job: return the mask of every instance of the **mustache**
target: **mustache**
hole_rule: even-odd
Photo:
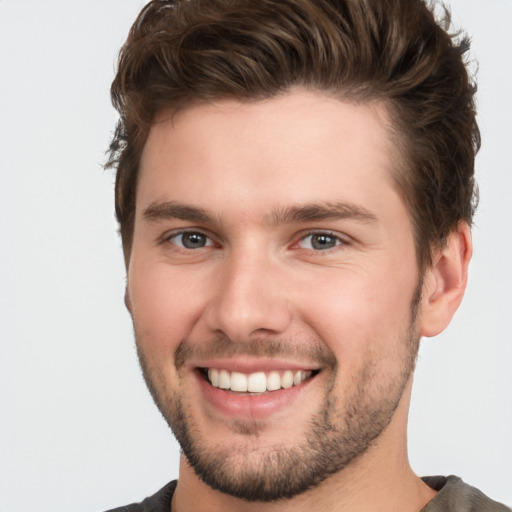
[[[186,338],[181,341],[175,351],[175,366],[178,371],[192,359],[200,359],[229,358],[235,356],[242,356],[304,360],[317,364],[322,367],[326,367],[334,369],[337,365],[336,357],[330,349],[316,340],[304,341],[299,342],[295,340],[275,338],[255,338],[241,342],[236,342],[226,337],[218,337],[206,342],[192,342]]]

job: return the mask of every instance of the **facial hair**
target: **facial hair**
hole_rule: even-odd
[[[401,335],[402,350],[399,374],[382,382],[377,363],[370,358],[365,361],[356,378],[346,385],[342,404],[335,384],[339,366],[333,353],[322,344],[313,345],[306,356],[322,363],[322,372],[328,373],[324,401],[307,425],[301,442],[292,448],[277,445],[263,448],[258,445],[260,424],[234,421],[230,426],[233,433],[247,438],[247,444],[211,446],[207,432],[201,432],[177,389],[167,390],[162,367],[151,368],[143,348],[147,342],[136,332],[137,350],[145,381],[157,406],[174,433],[188,462],[200,479],[215,490],[251,502],[268,502],[292,498],[318,485],[332,475],[341,471],[365,453],[390,423],[415,366],[419,345],[417,317],[421,294],[421,281],[413,297],[409,324]],[[200,346],[209,347],[204,355],[214,355],[283,356],[297,355],[299,350],[291,340],[255,340],[242,344],[223,338]],[[199,349],[184,339],[175,352],[174,363],[178,372],[192,356],[197,356]]]

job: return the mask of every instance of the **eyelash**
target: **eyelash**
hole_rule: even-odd
[[[292,245],[312,252],[316,254],[321,253],[329,253],[337,247],[347,245],[347,241],[334,233],[329,231],[312,231],[301,236],[299,240]],[[215,243],[211,236],[199,230],[186,229],[164,236],[160,241],[161,244],[170,243],[182,251],[195,251],[214,246]],[[315,249],[314,247],[300,247],[300,245],[308,239],[314,237],[334,239],[334,244],[332,247],[320,248]],[[188,234],[189,236],[198,235],[205,238],[206,242],[205,245],[198,247],[185,247],[183,243],[183,237],[181,244],[176,243],[175,240]]]
[[[214,245],[212,238],[207,234],[198,230],[180,230],[182,231],[175,232],[169,235],[165,235],[161,240],[161,244],[171,243],[177,247],[181,250],[188,251],[192,251],[205,248],[210,247]],[[191,236],[194,235],[198,235],[206,239],[206,245],[196,248],[185,247],[183,244],[183,238],[181,245],[177,244],[175,240],[182,236],[187,235]]]
[[[323,237],[335,240],[335,246],[320,249],[308,248],[306,249],[312,251],[315,253],[324,253],[329,252],[337,247],[342,246],[347,244],[346,240],[343,239],[339,236],[331,232],[327,231],[315,231],[309,233],[302,237],[300,239],[297,243],[298,246],[307,239],[315,237]]]

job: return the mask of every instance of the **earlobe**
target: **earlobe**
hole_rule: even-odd
[[[468,268],[472,253],[472,243],[470,230],[466,222],[461,222],[456,230],[450,233],[443,247],[434,250],[432,266],[425,273],[424,280],[420,320],[420,335],[428,337],[434,336],[440,333],[447,327],[461,302],[467,285]]]
[[[125,289],[124,302],[126,307],[130,314],[131,316],[132,312],[132,307],[130,299],[128,290],[128,286],[127,285]]]

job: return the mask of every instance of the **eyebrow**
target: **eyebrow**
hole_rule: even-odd
[[[366,223],[377,223],[379,218],[369,210],[363,207],[349,203],[338,202],[317,203],[289,207],[277,210],[272,213],[270,218],[271,224],[276,225],[297,222],[307,222],[325,220],[352,219]]]
[[[143,217],[148,221],[157,221],[162,220],[177,219],[194,222],[209,223],[213,223],[216,217],[206,210],[201,208],[173,201],[169,201],[167,202],[154,202],[144,209],[142,213]]]
[[[310,222],[325,220],[352,219],[366,223],[378,223],[378,218],[372,212],[361,206],[343,202],[314,203],[287,207],[273,210],[268,217],[269,224],[274,226],[293,223]],[[221,224],[220,218],[205,209],[175,201],[153,202],[141,213],[147,221],[156,221],[174,219],[211,224]]]

